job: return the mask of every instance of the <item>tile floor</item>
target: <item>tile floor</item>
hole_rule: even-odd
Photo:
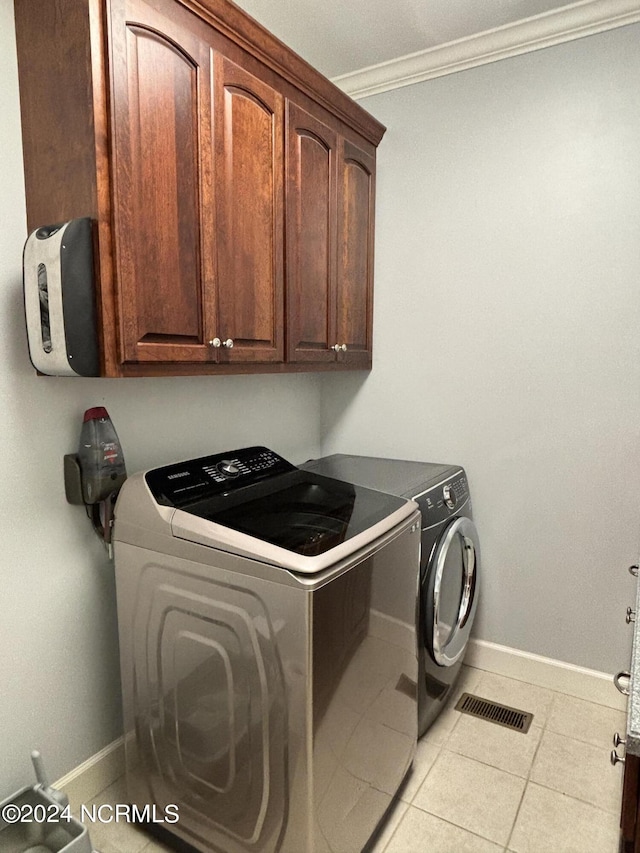
[[[526,735],[453,711],[456,696],[420,742],[412,775],[386,828],[375,847],[375,853],[557,853],[617,853],[622,777],[621,765],[611,766],[610,759],[613,733],[625,731],[625,718],[623,713],[553,691],[466,667],[456,694],[466,691],[534,714],[533,724]]]
[[[383,830],[375,842],[372,853],[583,853],[618,853],[618,832],[622,777],[621,765],[612,766],[609,758],[614,731],[624,732],[624,715],[618,711],[515,680],[465,667],[456,694],[466,691],[534,714],[533,724],[526,735],[455,712],[453,699],[419,744],[413,770]],[[165,853],[168,849],[128,824],[90,824],[90,832],[94,847],[101,853]],[[101,794],[94,803],[127,802],[122,779]]]

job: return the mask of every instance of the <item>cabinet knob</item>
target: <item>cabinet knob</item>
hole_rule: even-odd
[[[626,610],[626,623],[629,624],[636,621],[636,611],[629,606]]]
[[[630,565],[628,569],[629,573],[633,576],[637,578],[639,573],[639,566],[637,565]]]
[[[341,351],[341,345],[337,343],[329,348],[337,353]]]
[[[614,747],[623,746],[625,746],[626,742],[620,735],[617,731],[614,735],[613,739],[613,743]]]
[[[619,756],[615,749],[611,751],[610,759],[613,766],[619,763],[625,764],[625,759]]]
[[[348,349],[346,344],[342,344],[341,346],[341,350],[344,352],[348,351],[346,350]]]
[[[614,684],[618,691],[624,695],[629,695],[629,687],[623,687],[620,683],[621,679],[630,680],[630,673],[626,671],[622,671],[613,676],[613,680]]]
[[[221,345],[221,339],[217,337],[216,337],[209,341],[209,346],[215,348],[219,348]]]
[[[222,346],[227,348],[229,349],[233,348],[234,344],[233,340],[229,338],[229,339],[226,340],[222,342]]]

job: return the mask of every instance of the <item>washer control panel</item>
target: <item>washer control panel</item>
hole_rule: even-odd
[[[181,507],[191,502],[202,500],[235,490],[265,479],[271,477],[297,470],[296,467],[268,448],[262,447],[250,447],[229,452],[187,461],[152,470],[145,474],[146,482],[157,503],[167,506]]]

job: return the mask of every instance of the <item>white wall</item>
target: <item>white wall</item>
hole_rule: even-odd
[[[369,378],[328,376],[323,381],[323,452],[357,452],[464,464],[468,473],[483,550],[484,578],[476,637],[610,673],[627,666],[631,632],[624,622],[625,607],[634,601],[634,585],[625,568],[637,559],[640,482],[640,116],[636,101],[640,76],[640,27],[633,26],[372,97],[361,103],[389,128],[379,149],[378,172],[374,368]]]
[[[90,380],[37,377],[28,360],[21,294],[21,253],[26,234],[17,74],[12,2],[0,2],[0,218],[0,438],[2,465],[0,496],[0,668],[2,688],[0,702],[0,799],[34,780],[29,757],[31,748],[41,748],[51,779],[57,779],[121,734],[118,652],[113,570],[82,509],[65,503],[62,473],[62,454],[77,450],[82,413],[92,405],[106,405],[120,436],[129,472],[175,460],[257,443],[266,444],[295,462],[319,453],[319,388],[316,376],[233,377],[121,380]]]

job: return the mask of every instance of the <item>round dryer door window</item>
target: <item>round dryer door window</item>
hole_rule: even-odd
[[[480,552],[477,530],[471,518],[461,517],[451,522],[444,532],[432,556],[429,569],[426,575],[425,630],[428,648],[435,662],[442,666],[452,666],[460,659],[466,648],[477,605],[478,579]]]

